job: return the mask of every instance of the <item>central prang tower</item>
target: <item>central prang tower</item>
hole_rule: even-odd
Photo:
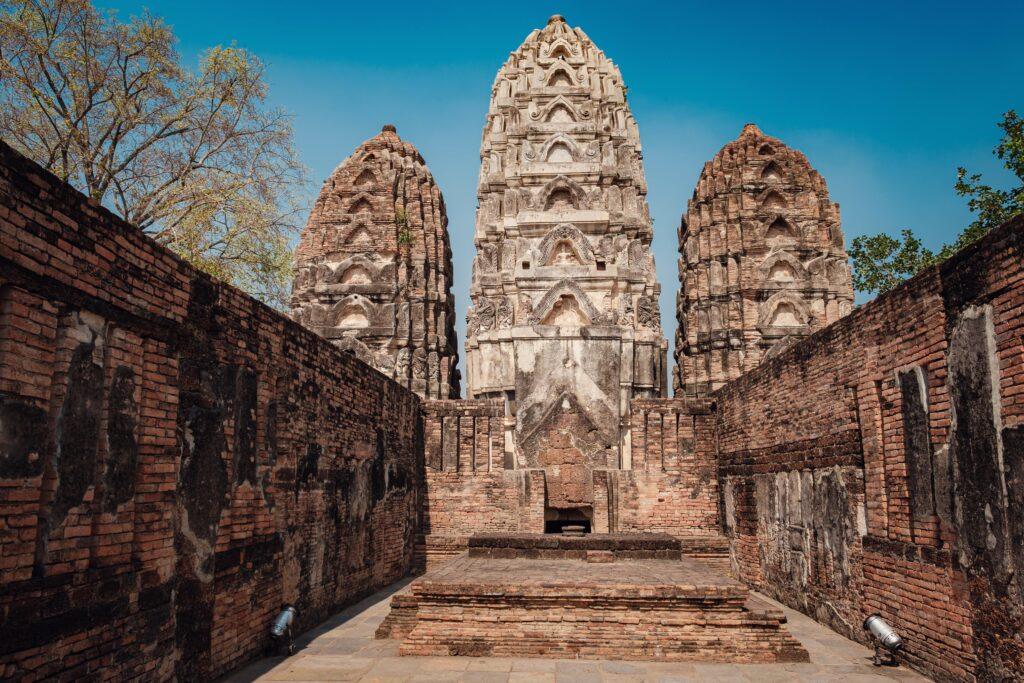
[[[629,399],[663,396],[665,389],[665,339],[660,325],[659,290],[650,246],[652,235],[638,130],[626,101],[626,89],[618,69],[579,28],[571,28],[556,14],[542,30],[534,30],[504,64],[495,80],[482,140],[472,286],[466,341],[469,398],[504,398],[506,403],[506,448],[512,468],[546,470],[549,510],[587,507],[592,470],[630,468]]]

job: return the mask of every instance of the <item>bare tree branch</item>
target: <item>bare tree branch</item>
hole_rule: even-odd
[[[191,74],[181,66],[173,34],[163,22],[147,13],[124,22],[95,8],[89,0],[0,0],[0,134],[21,150],[204,269],[269,299],[281,293],[290,275],[289,241],[298,229],[305,174],[294,153],[289,119],[282,112],[265,109],[266,87],[263,64],[253,55],[236,47],[214,47],[204,55],[199,69]]]

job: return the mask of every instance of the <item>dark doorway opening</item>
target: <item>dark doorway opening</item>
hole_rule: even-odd
[[[583,533],[592,533],[592,508],[582,508],[558,509],[550,508],[545,510],[545,534],[560,534],[566,531],[566,527],[570,527],[569,531],[578,531],[581,527]]]

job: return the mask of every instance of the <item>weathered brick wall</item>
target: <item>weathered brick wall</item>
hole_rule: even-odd
[[[463,549],[468,536],[477,532],[500,531],[543,531],[544,481],[543,472],[512,469],[511,456],[506,457],[503,402],[499,400],[445,400],[423,402],[427,494],[424,500],[423,530],[427,537],[427,553],[438,544],[454,549]]]
[[[930,269],[716,392],[723,511],[740,577],[854,638],[864,639],[861,623],[866,615],[878,610],[904,635],[908,662],[937,678],[999,680],[1024,677],[1024,600],[1024,398],[1024,221],[1017,218],[939,267]]]
[[[285,601],[298,605],[300,629],[309,627],[346,603],[405,574],[410,568],[422,494],[422,428],[416,396],[260,303],[201,274],[140,233],[0,143],[0,678],[211,678],[257,655],[266,643],[270,621]]]
[[[433,547],[458,548],[472,533],[494,531],[543,532],[546,483],[543,469],[515,469],[511,445],[506,448],[504,407],[501,400],[452,400],[424,402],[425,448],[427,494],[424,504],[424,530],[428,555]],[[709,400],[636,399],[632,403],[632,470],[594,470],[594,531],[658,531],[680,536],[710,536],[720,534],[716,464],[714,446],[714,418]]]
[[[621,531],[639,531],[662,532],[681,537],[717,535],[721,533],[714,429],[715,421],[710,402],[693,399],[634,399],[631,403],[631,471],[622,473],[619,479],[617,529]]]

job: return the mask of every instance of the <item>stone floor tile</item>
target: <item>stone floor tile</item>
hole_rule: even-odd
[[[318,655],[322,654],[327,655],[352,655],[363,649],[367,646],[366,640],[362,638],[352,637],[344,637],[342,638],[320,638],[302,651],[303,655],[308,656],[314,652]]]
[[[637,664],[631,662],[603,661],[600,665],[602,672],[610,674],[627,675],[643,675],[644,671],[643,667]]]
[[[602,677],[601,672],[585,673],[563,673],[555,672],[555,679],[556,683],[595,683],[595,681],[601,681]]]
[[[554,672],[531,671],[518,671],[513,670],[509,675],[509,683],[555,683],[555,676]]]
[[[694,666],[694,672],[701,680],[708,681],[724,681],[743,682],[752,680],[743,673],[744,666],[735,664],[706,664],[696,663]]]
[[[392,640],[369,640],[363,639],[359,640],[361,647],[356,654],[361,657],[367,657],[376,658],[397,656],[398,646],[398,641]]]
[[[467,669],[470,658],[460,657],[430,657],[428,658],[418,658],[421,672],[463,671]]]
[[[753,681],[757,683],[785,683],[804,680],[801,674],[786,669],[776,664],[748,664],[739,666],[740,672],[745,680]]]
[[[489,671],[465,671],[459,680],[465,683],[507,683],[509,679],[509,672]]]
[[[277,681],[359,681],[367,671],[344,667],[318,666],[297,666],[283,670],[273,672],[267,680]]]
[[[512,664],[512,672],[547,672],[554,673],[556,664],[556,660],[549,659],[529,658],[524,658],[520,659],[513,659]]]
[[[440,670],[429,672],[421,673],[413,676],[409,679],[410,683],[440,683],[450,681],[458,681],[462,680],[462,675],[466,672],[456,671],[448,671]]]
[[[386,677],[405,677],[407,678],[422,672],[417,662],[408,660],[404,658],[391,658],[379,660],[368,672],[366,676]]]
[[[467,665],[467,671],[511,672],[512,668],[513,660],[509,658],[490,658],[483,657],[479,658],[474,658],[469,661]]]
[[[580,674],[578,675],[588,674],[595,677],[600,676],[602,663],[594,661],[585,661],[555,660],[555,670],[557,674]]]
[[[600,680],[604,683],[645,683],[648,679],[642,674],[621,674],[602,672]]]

